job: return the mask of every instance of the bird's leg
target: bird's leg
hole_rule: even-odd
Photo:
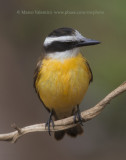
[[[77,110],[74,115],[74,123],[76,123],[76,119],[78,119],[79,123],[83,126],[83,122],[80,111],[79,106],[78,104],[77,106]]]
[[[54,127],[54,122],[52,118],[53,114],[53,110],[51,111],[50,112],[49,118],[45,125],[45,127],[48,127],[48,132],[51,137],[50,127],[50,124],[52,124],[53,129]]]

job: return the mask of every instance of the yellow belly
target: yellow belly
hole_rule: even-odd
[[[54,109],[56,113],[62,114],[62,113],[70,115],[74,107],[78,104],[80,104],[88,88],[89,82],[91,77],[90,72],[86,64],[86,60],[83,58],[81,54],[79,54],[75,57],[70,58],[63,60],[65,61],[61,61],[54,59],[45,59],[42,61],[42,65],[39,74],[38,72],[38,77],[36,81],[36,88],[40,96],[40,97],[46,106],[46,107],[50,109]]]

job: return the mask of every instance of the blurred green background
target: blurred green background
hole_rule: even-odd
[[[102,42],[100,45],[88,47],[83,47],[81,50],[83,54],[88,60],[92,69],[94,77],[94,81],[90,86],[84,100],[81,105],[81,110],[83,110],[91,107],[108,94],[112,90],[126,80],[126,46],[125,42],[126,36],[126,1],[122,0],[112,1],[94,0],[61,0],[34,0],[22,0],[18,1],[14,0],[9,1],[5,0],[1,0],[0,3],[0,83],[0,133],[12,131],[14,130],[9,127],[14,122],[21,127],[32,124],[40,123],[46,121],[49,115],[43,107],[36,94],[33,87],[33,75],[37,60],[41,53],[43,41],[48,34],[53,30],[60,27],[69,27],[74,28],[81,32],[85,37],[95,39]],[[12,144],[4,142],[0,142],[0,158],[3,160],[27,160],[42,159],[46,160],[50,159],[61,160],[67,159],[72,160],[80,159],[93,160],[107,160],[111,159],[118,160],[118,159],[125,160],[126,156],[126,92],[112,101],[103,111],[99,116],[84,125],[85,132],[83,136],[80,136],[75,139],[70,138],[66,136],[62,141],[58,142],[56,141],[46,133],[36,133],[25,136],[19,140],[16,144]],[[47,11],[42,14],[35,14],[35,10],[40,12]],[[83,11],[83,14],[76,14],[80,11]],[[73,10],[74,14],[71,13]]]

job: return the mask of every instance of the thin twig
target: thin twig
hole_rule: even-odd
[[[117,96],[126,91],[126,82],[125,82],[122,84],[106,96],[106,97],[93,107],[89,109],[82,112],[81,111],[81,116],[84,122],[88,121],[92,119],[98,115],[99,115],[106,105],[110,103],[110,101],[116,97]],[[17,141],[17,139],[26,134],[33,132],[37,132],[48,131],[47,127],[46,129],[45,127],[45,123],[41,123],[43,124],[37,124],[28,126],[21,128],[20,128],[15,125],[13,125],[13,128],[17,130],[16,131],[4,134],[0,134],[0,141],[9,141],[13,142],[13,143]],[[50,130],[53,131],[65,130],[66,129],[71,128],[77,125],[77,122],[75,125],[73,118],[73,116],[60,120],[54,122],[55,127],[50,126]]]

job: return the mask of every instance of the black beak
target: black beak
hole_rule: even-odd
[[[76,47],[86,46],[93,45],[100,44],[101,42],[95,40],[84,38],[82,40],[78,41],[78,44],[77,42]]]

